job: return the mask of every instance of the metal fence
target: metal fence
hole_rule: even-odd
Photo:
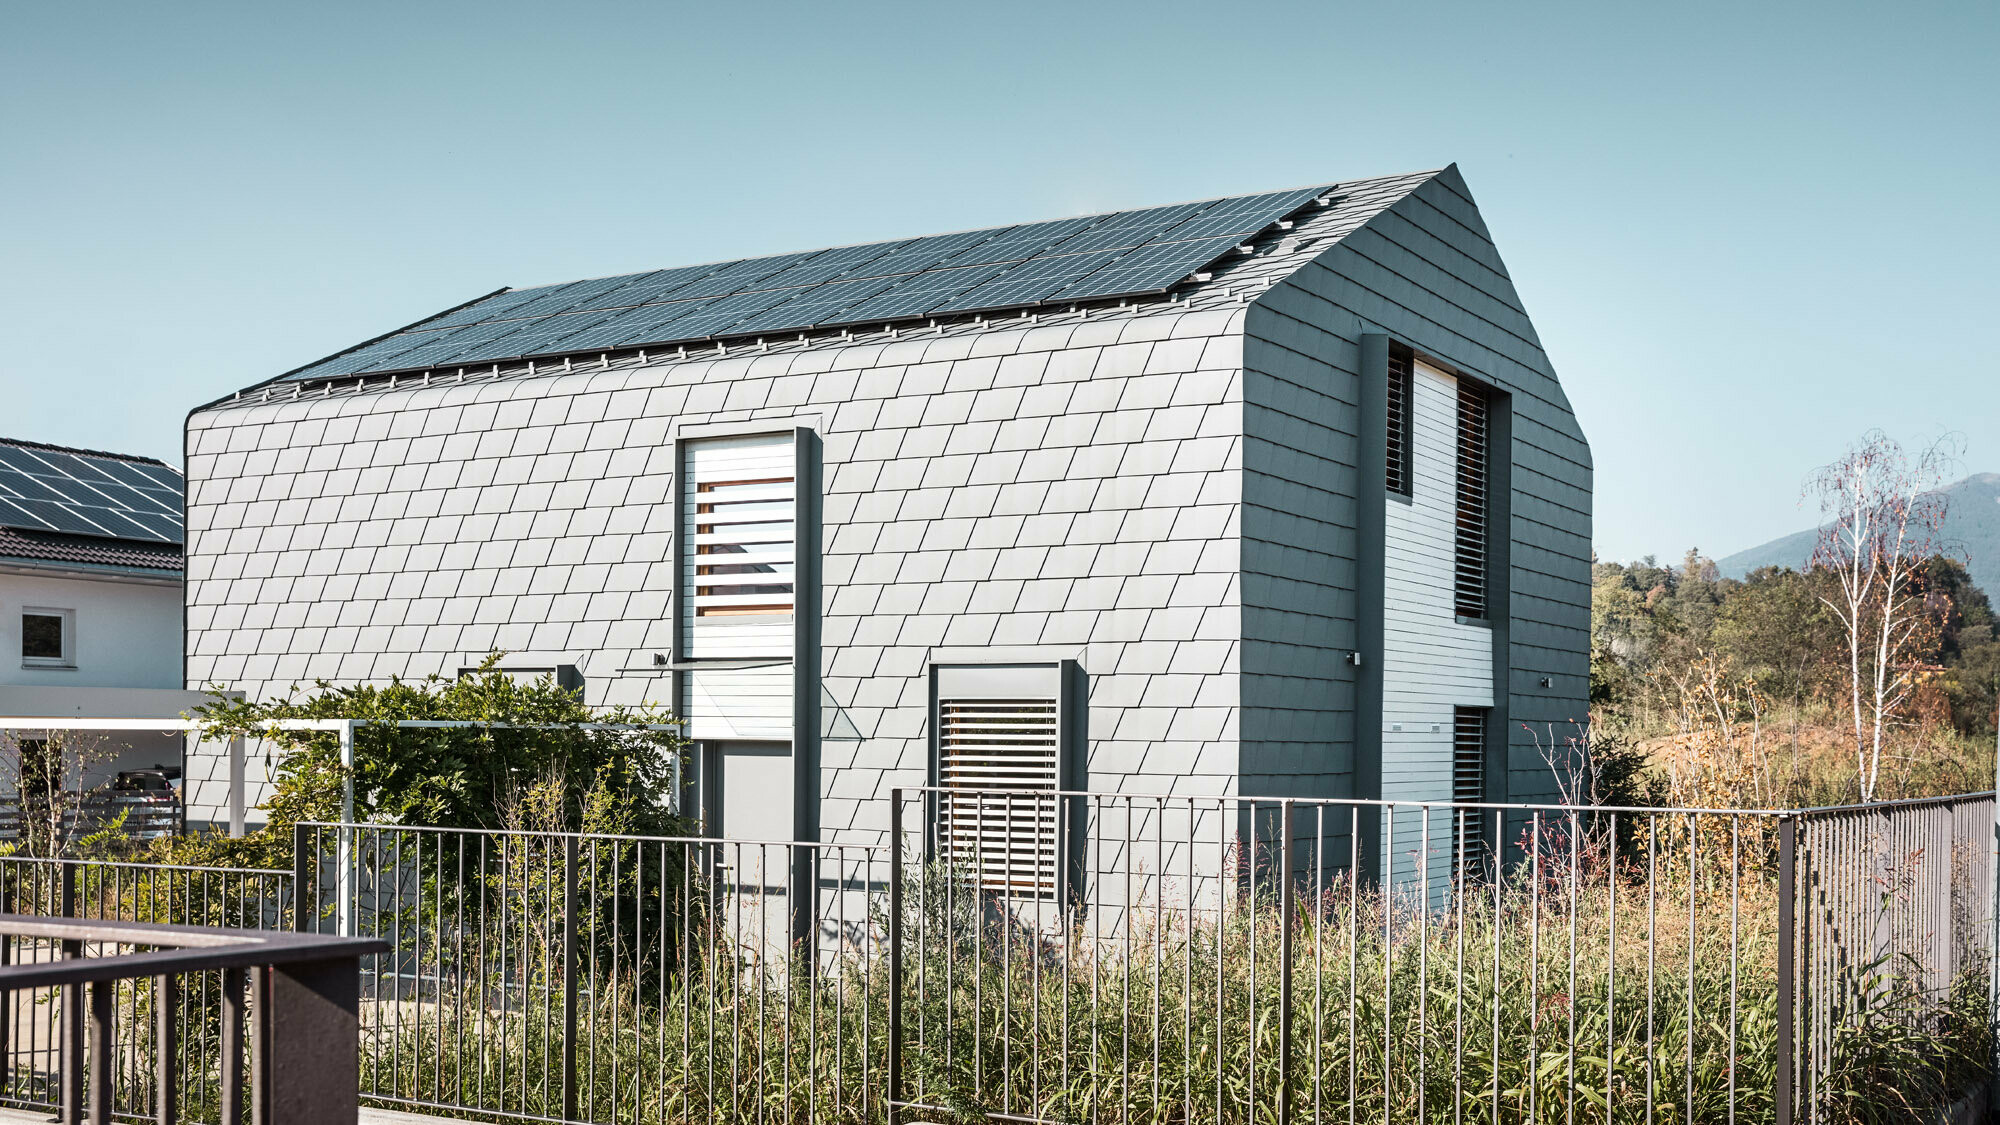
[[[0,859],[0,892],[18,912],[196,922],[381,938],[389,948],[362,963],[361,1094],[376,1104],[511,1120],[641,1123],[976,1119],[1039,1122],[1686,1122],[1920,1120],[1990,1074],[1995,810],[1991,794],[1800,812],[1511,806],[908,789],[884,809],[889,843],[852,845],[325,825],[300,826],[290,873]],[[6,1010],[7,1100],[47,1106],[60,996],[12,997]],[[220,983],[190,986],[177,1045],[189,1073],[220,1081],[212,1038]],[[132,992],[122,1111],[147,1115],[145,999]]]
[[[287,871],[51,859],[14,855],[0,857],[0,914],[115,922],[166,923],[246,930],[290,930],[291,873]],[[112,1106],[120,1116],[160,1119],[158,1076],[162,1043],[178,1077],[179,1102],[170,1109],[190,1120],[213,1120],[230,1079],[223,1060],[243,1061],[240,1049],[233,1053],[222,1015],[230,992],[220,969],[178,973],[166,1023],[159,1019],[161,999],[151,980],[118,981],[112,1013],[115,1050],[110,1056]],[[65,1055],[81,1050],[84,1021],[80,989],[51,986],[0,992],[0,1102],[56,1110],[64,1100],[58,1081]],[[15,934],[0,935],[0,966],[116,954],[118,947],[89,942],[67,944]],[[243,1089],[248,1074],[238,1072],[232,1088]]]

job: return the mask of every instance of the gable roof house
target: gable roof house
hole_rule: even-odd
[[[173,721],[204,697],[182,690],[183,476],[177,469],[157,459],[0,437],[0,718],[68,721],[100,719]],[[148,770],[175,777],[182,767],[183,741],[178,731],[112,728],[54,733],[48,728],[16,723],[0,731],[0,837],[15,833],[14,803],[27,789],[51,787],[60,767],[63,788],[95,798],[122,773]],[[131,819],[127,829],[172,824],[170,811]],[[33,757],[61,749],[62,759]]]
[[[1462,177],[1453,169],[493,293],[195,410],[189,417],[187,682],[224,682],[259,697],[298,682],[455,673],[496,649],[520,669],[563,669],[594,703],[659,701],[687,719],[710,829],[745,838],[878,839],[891,786],[1056,787],[1146,793],[1517,799],[1551,796],[1554,783],[1530,733],[1585,717],[1592,465],[1589,449]]]

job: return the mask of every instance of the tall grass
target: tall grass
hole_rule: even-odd
[[[1049,1120],[1160,1124],[1274,1121],[1285,1089],[1296,1121],[1751,1122],[1775,1120],[1778,1032],[1776,886],[1754,861],[1696,878],[1639,880],[1628,863],[1575,871],[1545,867],[1445,891],[1368,891],[1338,877],[1296,896],[1288,942],[1282,902],[1253,881],[1215,895],[1168,895],[1131,914],[1043,904],[1040,911],[972,889],[963,874],[933,867],[910,876],[903,898],[903,1094],[919,1119],[975,1119],[994,1113]],[[557,950],[517,949],[510,968],[387,960],[366,1013],[364,1087],[391,1104],[438,1103],[516,1115],[559,1117],[565,1072],[576,1087],[577,1117],[592,1122],[863,1122],[883,1119],[889,982],[881,942],[891,920],[877,913],[865,938],[812,952],[737,930],[728,908],[696,912],[613,954],[603,942],[586,946],[579,978],[575,1068],[565,1071]],[[1990,1055],[1982,966],[1941,994],[1924,993],[1898,964],[1882,962],[1841,1019],[1810,1090],[1820,1122],[1917,1121],[1983,1076]],[[1290,1038],[1280,1038],[1281,948],[1290,952]],[[701,900],[735,907],[710,887]]]

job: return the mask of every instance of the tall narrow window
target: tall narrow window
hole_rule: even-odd
[[[682,610],[686,656],[698,657],[790,656],[795,605],[796,465],[794,436],[786,434],[696,440],[687,444],[682,493]]]
[[[1488,402],[1484,391],[1462,379],[1458,383],[1455,567],[1455,613],[1462,617],[1482,619],[1488,617],[1487,590],[1489,447],[1488,434]]]
[[[939,792],[936,826],[939,856],[986,890],[1017,897],[1054,899],[1061,884],[1062,852],[1059,836],[1059,797],[1063,765],[1062,678],[1060,665],[1035,666],[951,666],[936,669],[936,773]]]
[[[1458,707],[1454,709],[1452,776],[1452,798],[1454,802],[1477,803],[1486,801],[1486,734],[1488,710],[1484,708]],[[1484,847],[1491,813],[1484,811],[1464,810],[1462,815],[1455,813],[1453,827],[1468,865],[1474,863]]]
[[[1408,497],[1412,494],[1412,423],[1411,400],[1412,354],[1406,347],[1392,346],[1389,353],[1387,387],[1386,447],[1387,451],[1386,478],[1388,492]]]

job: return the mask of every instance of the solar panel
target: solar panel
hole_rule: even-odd
[[[1205,211],[1164,230],[1159,241],[1186,241],[1199,238],[1233,236],[1240,240],[1254,235],[1273,223],[1283,218],[1323,192],[1324,188],[1310,188],[1228,199]]]
[[[945,260],[942,265],[959,266],[1023,260],[1034,257],[1061,241],[1096,223],[1101,217],[1085,217],[1050,221],[1015,227],[993,239],[976,245]]]
[[[183,539],[180,523],[181,494],[179,477],[169,468],[85,453],[0,445],[0,526],[79,535],[177,543]],[[124,480],[144,481],[142,488]],[[158,487],[170,481],[172,488]]]
[[[552,314],[602,306],[597,298],[624,285],[638,275],[627,275],[618,277],[584,280],[557,287],[542,298],[516,307],[507,313],[510,318]]]
[[[909,240],[899,240],[830,250],[806,262],[794,266],[760,281],[757,287],[774,289],[823,283],[861,270],[870,262],[906,245]],[[875,276],[871,273],[862,276]]]
[[[845,310],[827,324],[852,324],[925,316],[950,299],[968,291],[1008,269],[1006,263],[991,263],[985,265],[934,270],[904,276],[893,280],[893,286],[870,299]]]
[[[763,290],[740,293],[714,301],[673,323],[674,338],[693,340],[721,334],[739,322],[763,312],[796,296],[804,290]]]
[[[1055,300],[1082,300],[1105,296],[1144,293],[1166,289],[1229,252],[1239,241],[1234,236],[1173,243],[1153,243],[1129,252],[1053,294]]]
[[[714,298],[701,298],[686,301],[642,306],[611,312],[604,321],[581,331],[564,342],[565,346],[578,351],[604,350],[648,344],[678,338],[668,326],[713,302]]]
[[[624,285],[603,295],[597,303],[599,307],[612,308],[641,305],[665,299],[668,294],[718,270],[721,262],[662,270],[628,277]]]
[[[825,251],[810,251],[728,263],[711,273],[681,288],[662,295],[673,300],[709,296],[726,296],[762,287],[759,282],[820,255]]]
[[[462,308],[418,325],[421,330],[460,326],[509,315],[510,310],[545,296],[562,286],[542,286],[523,289],[513,289],[478,300]]]
[[[1139,246],[1156,238],[1165,230],[1214,206],[1214,200],[1120,213],[1065,240],[1052,248],[1051,253],[1062,254],[1109,249],[1123,249]]]
[[[1070,256],[1032,259],[937,307],[934,312],[969,311],[1040,302],[1112,261],[1119,255],[1120,251],[1098,251]]]
[[[868,262],[854,273],[855,277],[890,276],[934,269],[954,253],[987,241],[1014,228],[1002,227],[919,238],[892,252]]]
[[[730,332],[744,334],[771,331],[800,330],[835,319],[845,310],[896,284],[894,278],[872,278],[834,282],[800,290],[799,296],[731,327]]]
[[[1310,188],[647,272],[500,293],[295,373],[287,378],[303,380],[689,341],[734,334],[768,334],[833,325],[1161,291],[1328,189]]]

